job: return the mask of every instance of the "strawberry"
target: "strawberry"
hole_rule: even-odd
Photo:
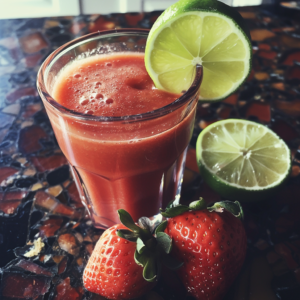
[[[243,216],[242,208],[238,202],[234,202],[227,201],[215,203],[213,207],[207,208],[203,199],[191,203],[189,207],[182,205],[168,208],[162,214],[169,218],[165,231],[172,239],[173,248],[171,253],[175,258],[184,262],[183,267],[177,271],[179,276],[188,292],[197,299],[206,300],[218,300],[222,298],[238,274],[244,261],[246,252],[246,234],[242,223],[239,218]]]
[[[155,284],[159,275],[160,267],[160,259],[165,258],[171,249],[171,240],[169,236],[162,231],[166,228],[158,225],[162,222],[152,222],[147,218],[140,218],[138,227],[134,222],[129,214],[123,210],[118,211],[122,224],[118,224],[106,230],[99,239],[84,271],[83,278],[84,285],[87,290],[101,295],[109,299],[130,299],[138,297],[150,290]],[[179,267],[183,265],[169,258],[165,259],[172,262],[172,266]]]

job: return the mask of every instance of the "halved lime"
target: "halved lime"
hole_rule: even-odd
[[[157,88],[166,90],[175,93],[179,93],[189,88],[193,79],[196,64],[203,64],[203,80],[200,90],[200,100],[211,101],[218,101],[230,95],[244,82],[250,72],[252,49],[249,33],[240,14],[234,9],[217,0],[181,0],[168,8],[157,20],[150,31],[145,52],[145,64],[148,72]]]
[[[243,201],[253,201],[268,198],[275,192],[288,177],[291,166],[291,156],[290,151],[286,144],[270,129],[260,124],[244,120],[230,119],[216,122],[210,125],[201,132],[198,138],[196,149],[198,165],[203,178],[208,184],[212,188],[224,197]]]

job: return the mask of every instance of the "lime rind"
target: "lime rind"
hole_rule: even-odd
[[[275,193],[285,181],[288,177],[291,166],[291,154],[289,149],[285,143],[272,131],[264,126],[250,121],[230,119],[229,120],[221,121],[214,123],[203,130],[199,136],[197,142],[197,159],[201,174],[206,182],[215,190],[223,196],[231,199],[248,200],[253,200],[254,194],[257,200],[261,200]]]

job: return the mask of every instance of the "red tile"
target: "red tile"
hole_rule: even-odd
[[[199,102],[197,109],[197,117],[201,117],[204,118],[210,116],[211,112],[209,106],[205,105],[201,105]]]
[[[158,15],[155,15],[151,16],[150,20],[150,24],[152,24],[153,25],[158,18],[159,17],[159,13]]]
[[[229,104],[236,105],[238,97],[238,94],[233,94],[231,95],[222,102]]]
[[[48,48],[48,43],[40,32],[37,32],[20,38],[19,41],[19,42],[24,53],[31,54],[41,51],[40,50]]]
[[[260,43],[262,44],[259,44],[258,48],[261,50],[266,50],[267,51],[271,50],[271,46],[268,44]]]
[[[98,19],[91,23],[89,27],[89,31],[90,33],[99,31],[108,30],[114,29],[116,26],[117,25],[113,22],[105,20],[105,18],[100,16]]]
[[[296,138],[299,138],[299,135],[295,129],[290,125],[284,121],[280,119],[278,119],[272,124],[271,129],[276,133],[286,142],[288,142]]]
[[[227,119],[229,117],[232,110],[232,108],[227,106],[221,106],[217,111],[218,116],[222,119]]]
[[[0,193],[0,200],[8,200],[6,201],[13,200],[21,200],[25,198],[27,196],[28,192],[29,191],[20,190],[16,190],[14,191],[9,191]]]
[[[262,41],[275,36],[276,35],[272,32],[266,29],[255,29],[250,31],[251,37],[253,41]]]
[[[283,256],[283,257],[287,264],[289,268],[293,270],[299,267],[299,265],[294,258],[291,250],[290,247],[282,243],[281,243],[274,246],[275,250],[279,255]]]
[[[273,51],[269,51],[259,50],[257,53],[257,54],[259,57],[271,60],[275,59],[277,55],[277,52]]]
[[[63,257],[63,258],[59,263],[58,268],[58,272],[59,276],[61,274],[66,270],[67,266],[68,259],[67,257]]]
[[[5,299],[9,298],[10,299],[43,299],[39,297],[48,292],[51,282],[51,278],[43,276],[29,276],[26,274],[11,272],[12,273],[7,273],[3,275],[1,290],[2,294],[1,294]]]
[[[289,67],[287,71],[286,72],[286,79],[291,80],[296,79],[300,80],[300,66],[296,65],[294,66],[290,68]]]
[[[282,62],[280,62],[284,65],[288,65],[290,66],[294,65],[294,61],[300,62],[300,50],[298,50],[285,54],[283,54]]]
[[[39,233],[40,231],[41,236],[49,237],[54,236],[57,230],[60,229],[62,222],[63,224],[63,219],[61,218],[50,218],[46,220],[45,220],[39,228]]]
[[[285,84],[282,82],[279,82],[271,84],[272,87],[278,90],[284,91],[285,89]]]
[[[79,34],[82,29],[86,27],[86,24],[84,23],[80,23],[76,22],[74,23],[73,23],[69,30],[72,34],[76,35]]]
[[[76,289],[74,288],[70,285],[70,279],[71,278],[67,277],[60,283],[56,286],[55,295],[53,299],[54,300],[70,300],[72,299],[81,300],[83,296],[82,291],[81,292],[79,288]],[[66,296],[67,294],[67,298]]]
[[[0,201],[0,211],[4,212],[6,214],[14,214],[17,210],[17,209],[21,203],[21,200],[12,200],[8,201]]]
[[[19,261],[15,266],[23,269],[32,273],[39,274],[37,275],[42,275],[50,277],[52,277],[54,274],[48,270],[38,265],[33,262],[28,260],[23,260],[23,259]]]
[[[0,185],[1,183],[1,182],[7,179],[8,177],[13,175],[17,173],[19,170],[16,169],[11,167],[4,167],[0,168]]]
[[[37,53],[35,54],[26,56],[23,60],[25,64],[28,68],[33,68],[40,62],[43,57],[43,55],[39,53]]]
[[[138,22],[139,22],[144,19],[144,14],[142,13],[129,13],[125,14],[126,23],[131,27],[136,27],[134,28],[138,27]]]
[[[254,116],[258,118],[260,121],[265,122],[270,122],[271,118],[271,111],[270,106],[269,104],[253,102],[250,106],[248,106],[246,113],[246,117]]]
[[[204,129],[208,126],[212,124],[217,121],[219,120],[216,119],[212,120],[208,120],[210,121],[202,120],[199,122],[199,127],[202,129]]]
[[[34,126],[26,127],[21,130],[18,145],[21,152],[25,154],[30,154],[42,149],[42,145],[39,143],[40,139],[44,139],[48,137],[45,131],[40,127],[36,125],[32,125]]]
[[[22,88],[14,90],[13,91],[6,95],[7,102],[9,103],[13,103],[17,100],[25,96],[37,96],[37,92],[35,88],[31,87],[26,87]]]
[[[296,165],[292,167],[291,176],[292,177],[297,177],[300,173],[300,167],[297,165]]]
[[[54,155],[47,157],[39,157],[37,156],[30,158],[31,161],[37,170],[37,171],[42,172],[49,171],[57,168],[67,164],[68,163],[64,155],[61,155],[57,154],[59,155]]]
[[[42,104],[40,103],[32,103],[34,104],[27,105],[23,113],[22,112],[22,117],[26,119],[31,117],[36,113],[42,109]]]
[[[77,240],[73,234],[69,233],[64,233],[59,236],[57,240],[59,245],[61,249],[67,252],[72,255],[78,255],[80,248],[80,246]]]
[[[300,116],[300,99],[296,99],[292,101],[288,101],[276,100],[275,103],[275,107],[281,111],[291,116]]]
[[[72,182],[67,189],[70,196],[73,201],[77,204],[76,207],[83,207],[83,205],[80,198],[75,182]]]

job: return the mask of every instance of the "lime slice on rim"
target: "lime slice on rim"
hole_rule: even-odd
[[[212,188],[224,197],[231,199],[236,199],[242,201],[250,201],[261,200],[269,197],[274,194],[281,185],[288,177],[291,166],[291,155],[288,147],[273,131],[262,125],[257,123],[244,120],[228,119],[211,124],[201,132],[198,138],[196,147],[197,159],[198,164],[202,177],[208,184]]]
[[[203,80],[200,90],[200,100],[211,101],[219,101],[233,93],[244,81],[250,73],[252,49],[249,32],[244,24],[244,20],[235,9],[215,0],[181,0],[168,8],[157,20],[150,31],[145,52],[145,62],[146,68],[156,87],[174,93],[180,93],[190,87],[194,76],[195,68],[197,64],[203,65]]]

